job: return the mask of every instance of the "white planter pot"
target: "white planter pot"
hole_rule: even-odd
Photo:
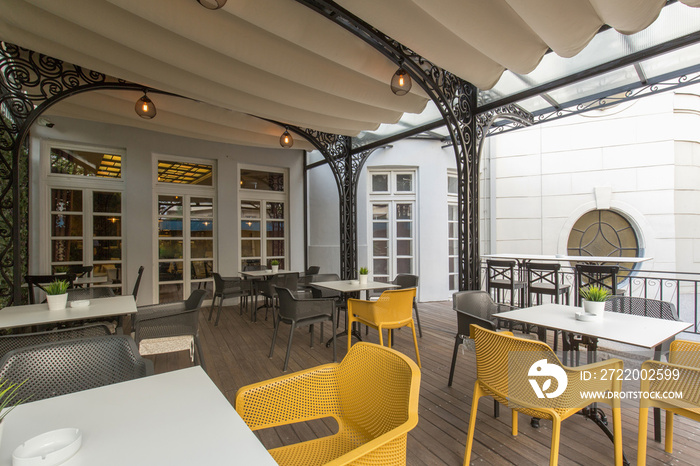
[[[368,275],[359,274],[359,283],[362,285],[366,285],[368,280]]]
[[[271,267],[272,273],[278,273],[279,269],[279,266],[277,265],[272,265]]]
[[[69,294],[65,293],[60,295],[47,295],[46,299],[48,304],[49,310],[62,310],[66,308],[66,306],[68,295]]]
[[[604,314],[605,302],[600,302],[583,300],[583,305],[584,311],[588,314],[595,315],[597,318],[602,319]]]

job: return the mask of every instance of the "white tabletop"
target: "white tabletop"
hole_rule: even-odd
[[[344,293],[359,292],[357,291],[397,288],[400,286],[383,282],[369,281],[365,284],[359,284],[359,281],[345,280],[340,281],[333,281],[313,282],[309,284],[312,286],[330,289]],[[357,282],[357,284],[353,284],[353,282]]]
[[[493,316],[503,319],[527,323],[607,340],[648,348],[653,348],[693,325],[689,323],[611,312],[605,312],[603,320],[589,322],[576,320],[575,313],[582,312],[583,308],[556,304],[546,304],[497,314]]]
[[[250,277],[264,277],[277,275],[281,274],[292,273],[294,272],[280,269],[276,272],[274,272],[270,269],[266,270],[262,270],[250,271],[241,272],[242,275]]]
[[[574,256],[557,254],[555,255],[549,255],[517,253],[500,253],[498,254],[490,254],[480,256],[486,259],[512,259],[520,261],[556,261],[608,263],[618,264],[621,263],[639,263],[653,259],[653,257],[624,257],[602,256]]]
[[[90,299],[90,306],[72,309],[70,301],[65,309],[49,311],[47,303],[5,307],[0,310],[0,328],[12,328],[69,321],[116,316],[137,313],[136,302],[132,295],[110,297]]]
[[[95,276],[79,277],[75,279],[73,283],[76,285],[89,284],[94,284],[105,283],[108,281],[108,277],[105,274],[100,276]]]
[[[199,366],[189,368],[29,403],[20,406],[6,417],[0,451],[0,465],[11,465],[11,452],[24,441],[45,432],[67,427],[80,428],[83,436],[81,449],[62,466],[186,465],[277,465],[273,459],[235,411],[233,407]]]

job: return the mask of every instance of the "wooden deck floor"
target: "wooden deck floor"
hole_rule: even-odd
[[[408,447],[408,465],[462,465],[473,385],[476,376],[474,352],[460,350],[453,387],[448,387],[447,383],[456,327],[454,312],[448,302],[420,303],[423,337],[419,342],[422,367],[422,376],[418,426],[410,432]],[[238,305],[223,308],[219,327],[207,321],[208,309],[200,315],[200,331],[207,370],[211,378],[231,402],[241,386],[281,375],[289,326],[282,325],[273,358],[268,358],[272,332],[272,319],[264,321],[264,309],[257,323],[251,322],[248,315],[239,315]],[[531,428],[528,417],[521,415],[519,436],[513,437],[510,432],[510,410],[503,408],[499,419],[494,419],[491,399],[482,399],[479,409],[472,464],[493,464],[539,465],[548,463],[551,428],[551,423],[543,420],[539,429]],[[613,464],[613,447],[607,437],[590,421],[580,416],[574,416],[563,423],[559,461],[561,465]],[[676,416],[674,454],[666,455],[662,444],[649,440],[647,464],[700,465],[700,453],[697,449],[700,424]],[[318,343],[318,332],[314,347],[310,349],[308,329],[298,329],[295,334],[288,373],[332,361],[332,350]],[[259,436],[268,448],[328,434],[334,427],[331,423],[319,421],[265,432]],[[623,443],[626,456],[631,464],[636,464],[638,405],[636,401],[624,401],[623,406]],[[191,366],[187,352],[154,357],[156,373]],[[397,331],[395,349],[415,357],[410,331]],[[338,340],[339,361],[347,351],[346,337]],[[376,331],[370,331],[367,341],[378,342]],[[330,326],[326,324],[325,338],[329,337]]]

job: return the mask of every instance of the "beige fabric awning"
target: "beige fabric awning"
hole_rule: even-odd
[[[134,93],[98,92],[72,97],[53,108],[52,113],[148,128],[171,133],[257,146],[278,147],[280,127],[255,119],[252,115],[331,133],[350,135],[377,128],[381,123],[396,123],[404,113],[421,113],[428,100],[417,84],[407,96],[396,97],[387,86],[397,66],[354,35],[294,0],[229,1],[222,10],[207,10],[194,0],[0,0],[0,39],[119,78],[194,99],[185,102],[152,93],[159,114],[153,121],[143,121],[133,114]],[[624,33],[638,32],[654,21],[666,0],[338,0],[343,7],[426,58],[485,90],[494,85],[505,68],[525,74],[537,65],[548,48],[565,57],[578,53],[605,23]],[[687,5],[698,6],[699,0],[683,0]]]

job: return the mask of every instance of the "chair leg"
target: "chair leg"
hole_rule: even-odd
[[[199,364],[206,373],[206,368],[202,355],[202,351],[200,343],[198,336],[195,335],[194,339],[195,345],[195,364]]]
[[[638,435],[637,466],[645,466],[646,462],[647,450],[648,420],[649,410],[647,406],[641,402],[639,410]]]
[[[272,341],[269,357],[270,358],[272,358],[275,344],[278,331],[279,324],[279,320],[275,318],[274,327]]]
[[[455,342],[451,366],[448,382],[448,386],[452,386],[456,362],[456,357],[457,359],[459,345],[464,341],[458,334],[455,338]]]
[[[215,324],[215,326],[218,326],[219,321],[221,313],[224,297],[223,298],[223,294],[220,298],[218,310],[216,319]]]
[[[309,326],[310,340],[310,348],[313,348],[313,342],[314,328],[314,324],[312,324]]]
[[[485,394],[480,387],[478,382],[476,382],[473,392],[473,397],[471,406],[467,441],[463,466],[469,465],[473,442],[479,399]]]
[[[417,363],[420,369],[421,365],[418,347],[416,331],[415,326],[415,324],[411,323],[410,326],[412,330],[413,337],[416,354],[417,362]]]
[[[674,414],[670,411],[667,410],[665,418],[666,419],[665,430],[665,451],[670,454],[673,453],[673,430]]]
[[[293,321],[290,327],[290,330],[285,361],[283,369],[286,373],[288,367],[288,363],[291,351],[293,336],[295,327],[295,323]]]
[[[210,322],[213,314],[213,310],[215,306],[215,302],[217,297],[217,294],[214,294],[214,297],[213,297],[209,315],[208,319]]]
[[[418,333],[420,338],[422,338],[422,331],[417,303],[414,298],[414,303],[415,319],[418,329]]]
[[[624,457],[623,458],[622,435],[621,410],[621,403],[619,399],[614,403],[612,411],[613,411],[613,428],[615,459],[615,466],[622,466]]]
[[[549,466],[555,466],[558,464],[559,446],[560,438],[561,424],[560,420],[555,418],[552,422],[552,432],[550,458]]]

